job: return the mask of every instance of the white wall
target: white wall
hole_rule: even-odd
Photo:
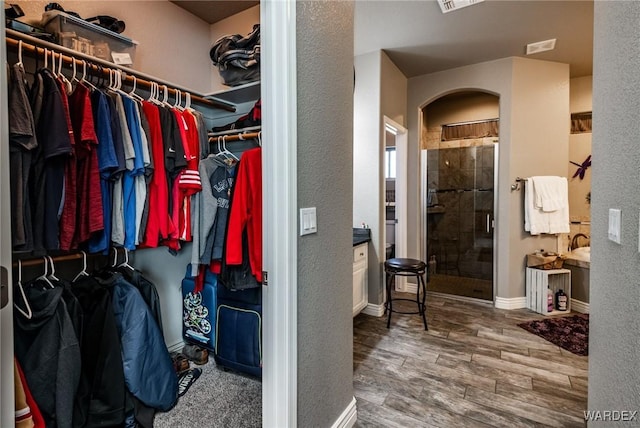
[[[83,19],[99,15],[109,15],[124,21],[127,26],[122,35],[138,42],[134,64],[132,68],[197,92],[204,93],[210,91],[212,67],[208,54],[210,47],[209,24],[170,2],[164,0],[160,1],[65,1],[60,3],[66,10],[77,12]],[[25,12],[24,22],[40,22],[45,5],[50,1],[43,0],[15,1]]]
[[[578,177],[571,178],[578,168],[572,164],[568,164],[569,194],[570,214],[572,221],[583,222],[590,220],[590,212],[591,206],[586,200],[587,193],[591,191],[591,182],[592,170],[588,169],[583,180]],[[583,77],[571,79],[570,86],[570,109],[571,113],[585,112],[592,111],[592,75]],[[581,164],[592,152],[592,132],[587,133],[573,134],[569,135],[569,160]],[[588,225],[572,225],[572,235],[579,232],[590,234],[590,229]]]
[[[531,237],[523,230],[523,192],[511,192],[510,187],[517,176],[526,177],[533,175],[566,175],[569,103],[569,65],[519,58],[506,58],[409,79],[408,89],[409,161],[409,177],[413,178],[409,184],[409,236],[420,236],[419,205],[419,147],[418,134],[421,108],[443,95],[462,90],[481,90],[493,93],[500,97],[500,140],[496,222],[497,234],[496,262],[497,266],[497,283],[496,296],[505,299],[520,298],[524,296],[524,262],[526,254],[537,248],[555,248],[555,238],[545,237]],[[418,239],[409,246],[409,256],[420,256],[420,243]]]
[[[369,300],[375,302],[381,301],[380,294],[379,278],[381,270],[379,259],[384,252],[380,252],[384,247],[382,243],[383,236],[381,227],[384,222],[384,216],[381,211],[381,203],[380,199],[381,187],[384,172],[381,158],[382,144],[381,120],[380,111],[381,51],[359,56],[354,58],[355,76],[354,105],[353,159],[353,227],[361,227],[362,223],[368,224],[371,229],[372,242],[369,246]]]
[[[354,96],[354,170],[353,227],[360,227],[364,221],[371,229],[371,242],[369,246],[369,303],[380,305],[383,301],[383,291],[384,285],[382,264],[385,258],[385,247],[384,236],[385,226],[384,193],[384,127],[383,116],[387,116],[399,124],[406,126],[407,79],[384,52],[379,51],[355,57],[354,61],[356,76]]]
[[[380,98],[382,114],[388,117],[401,125],[406,126],[407,79],[398,68],[390,59],[384,51],[380,55],[381,61],[381,82],[380,86],[381,90]]]

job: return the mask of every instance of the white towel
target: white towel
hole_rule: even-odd
[[[525,231],[529,231],[532,235],[545,234],[569,233],[568,183],[565,177],[532,177],[526,181],[524,206],[525,214]]]
[[[536,207],[540,208],[545,212],[551,212],[563,209],[568,203],[567,181],[565,177],[547,176],[530,177],[535,190],[536,198]]]

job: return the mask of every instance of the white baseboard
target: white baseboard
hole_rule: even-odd
[[[185,344],[184,341],[180,341],[176,343],[167,347],[169,352],[171,353],[174,352],[181,352]]]
[[[378,317],[382,317],[384,314],[384,304],[378,305],[368,303],[366,307],[362,310],[362,313],[373,316]]]
[[[589,303],[586,303],[575,299],[571,299],[571,310],[574,311],[585,314],[589,314]]]
[[[354,396],[350,403],[334,423],[331,428],[350,428],[354,426],[356,422],[357,418],[356,400]]]
[[[505,309],[509,310],[525,308],[527,307],[526,302],[526,297],[506,298],[496,297],[494,306],[498,309]]]
[[[404,292],[408,293],[412,293],[415,294],[417,290],[417,284],[413,283],[406,282],[404,288],[404,290],[395,290],[398,291]]]

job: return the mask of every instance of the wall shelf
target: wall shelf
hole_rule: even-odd
[[[261,95],[261,88],[260,81],[245,84],[204,95],[204,99],[209,99],[226,105],[233,106],[240,104],[257,100]]]

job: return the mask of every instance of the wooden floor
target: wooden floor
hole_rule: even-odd
[[[429,331],[425,332],[419,315],[393,314],[391,329],[386,329],[386,317],[379,318],[361,314],[354,318],[354,394],[357,401],[358,427],[441,427],[445,428],[472,427],[585,427],[583,412],[587,406],[588,357],[581,357],[564,350],[518,327],[516,323],[544,317],[528,310],[498,310],[487,304],[465,302],[441,297],[427,296]]]

